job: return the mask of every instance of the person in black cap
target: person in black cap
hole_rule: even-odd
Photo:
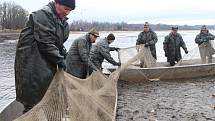
[[[16,52],[15,63],[15,76],[16,96],[16,100],[20,102],[24,105],[24,109],[23,114],[35,106],[43,97],[52,79],[58,68],[66,69],[66,65],[64,61],[66,54],[66,50],[63,44],[67,39],[69,35],[69,24],[65,21],[69,18],[66,17],[71,11],[75,9],[75,0],[56,0],[51,2],[43,8],[30,14],[29,19],[25,27],[21,32],[17,46]]]
[[[176,31],[178,31],[178,27],[177,26],[173,26],[172,29],[171,33],[169,35],[165,36],[165,39],[163,43],[163,48],[165,53],[165,57],[167,57],[167,62],[169,62],[171,66],[173,66],[177,63],[175,62],[179,62],[181,59],[182,58],[180,48],[181,47],[183,48],[186,54],[188,54],[188,51],[186,45],[183,40],[182,36]]]
[[[112,64],[118,66],[122,65],[121,64],[120,62],[116,62],[111,56],[110,51],[119,51],[119,48],[115,47],[109,47],[109,43],[110,45],[115,39],[115,38],[114,34],[110,33],[106,38],[102,39],[97,43],[96,44],[95,46],[94,44],[90,52],[89,57],[90,73],[90,75],[93,71],[94,70],[98,70],[102,71],[102,63],[104,60],[105,59]]]
[[[209,32],[209,31],[205,25],[204,24],[201,28],[200,33],[196,36],[195,41],[198,45],[201,58],[201,63],[203,64],[208,63],[212,63],[212,55],[213,55],[215,50],[214,49],[211,42],[210,41],[215,39],[215,36],[210,33]],[[208,58],[208,62],[206,62],[206,58]]]

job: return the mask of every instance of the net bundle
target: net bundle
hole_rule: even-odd
[[[213,41],[210,40],[209,42],[203,43],[197,47],[193,48],[189,53],[190,54],[185,54],[182,58],[176,65],[177,66],[186,65],[201,64],[213,63],[213,56],[215,53],[214,45],[215,45]]]
[[[144,63],[143,67],[147,68],[156,67],[156,60],[152,55],[149,47],[144,47],[144,44],[140,45],[138,45],[133,47],[125,48],[124,48],[120,50],[120,54],[121,62],[128,66],[131,65],[132,67],[132,65],[136,66],[140,66],[140,63]]]
[[[99,72],[93,72],[91,76],[86,79],[80,79],[73,76],[59,69],[54,77],[51,84],[44,97],[34,108],[14,121],[114,121],[115,119],[116,106],[117,94],[116,82],[115,78],[119,78],[117,77],[110,79]]]
[[[145,61],[142,57],[148,57],[142,55],[147,54],[140,49],[139,53],[134,56],[121,66],[121,68],[117,69],[108,77],[104,75],[99,71],[94,72],[86,79],[80,79],[73,76],[67,73],[62,70],[58,70],[53,79],[44,97],[34,108],[14,121],[113,121],[115,120],[117,101],[117,82],[119,78],[120,72],[127,68],[130,65],[136,61],[141,58]],[[146,51],[149,52],[151,51]]]

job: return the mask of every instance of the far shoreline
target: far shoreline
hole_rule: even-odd
[[[17,40],[19,37],[21,30],[0,30],[0,42],[3,42],[5,40]],[[113,32],[120,33],[135,32],[142,32],[138,30],[133,31],[135,30],[131,31],[119,31],[111,30],[109,31],[100,31],[98,32],[104,33]],[[79,34],[86,33],[89,31],[70,31],[70,34]],[[180,30],[179,28],[179,32],[182,31],[189,31],[187,32],[192,31],[201,31],[196,29],[190,30],[186,30],[188,29]],[[170,30],[154,30],[155,32],[158,31],[172,31]],[[215,29],[211,29],[211,31],[215,30]]]

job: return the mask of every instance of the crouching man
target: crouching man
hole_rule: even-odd
[[[121,63],[120,62],[116,62],[111,56],[110,51],[118,51],[119,49],[120,48],[113,47],[109,47],[109,43],[110,45],[115,39],[115,38],[114,34],[110,33],[106,38],[102,39],[95,45],[94,44],[90,52],[89,57],[90,73],[90,75],[93,71],[94,70],[98,70],[102,71],[102,63],[104,60],[105,59],[110,63],[117,66],[121,66]]]

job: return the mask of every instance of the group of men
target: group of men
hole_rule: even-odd
[[[184,41],[183,40],[182,36],[176,31],[178,31],[178,27],[177,26],[173,26],[169,35],[165,36],[163,44],[163,48],[165,53],[165,57],[167,57],[167,62],[169,62],[171,67],[172,66],[173,66],[182,59],[180,48],[181,47],[182,47],[185,53],[188,54],[188,50]],[[208,63],[211,63],[212,61],[212,55],[214,51],[207,50],[212,48],[213,50],[212,43],[209,41],[215,39],[215,36],[211,34],[205,25],[204,24],[201,28],[200,33],[196,36],[195,41],[198,44],[202,63],[206,63],[206,56],[208,59]],[[156,33],[151,29],[148,22],[145,22],[144,26],[144,30],[138,35],[138,39],[137,40],[136,45],[144,44],[145,47],[149,47],[151,51],[152,56],[156,59],[156,47],[155,45],[157,42],[158,41]],[[143,63],[145,62],[141,62],[139,67],[143,67]]]
[[[115,39],[115,38],[114,34],[110,33],[108,36],[103,39],[102,38],[99,42],[92,46],[92,43],[95,43],[97,38],[98,36],[99,38],[99,32],[94,28],[92,28],[87,34],[74,40],[68,52],[66,59],[66,64],[67,66],[66,71],[74,76],[78,77],[79,78],[84,79],[93,72],[93,70],[97,71],[97,70],[101,71],[102,69],[102,63],[104,60],[105,59],[109,62],[114,65],[120,66],[121,64],[120,62],[116,62],[112,57],[111,58],[110,51],[118,51],[119,49],[120,48],[113,47],[109,47],[109,43],[110,45]]]
[[[94,71],[92,70],[102,70],[102,63],[104,59],[116,66],[120,66],[121,62],[117,62],[110,56],[110,51],[117,51],[120,49],[108,46],[115,40],[115,36],[111,33],[105,38],[100,40],[99,42],[92,46],[92,42],[93,44],[99,36],[99,32],[95,29],[91,29],[87,34],[74,40],[68,52],[66,50],[63,44],[68,38],[69,34],[69,27],[66,21],[68,18],[66,17],[71,11],[75,9],[75,0],[54,0],[43,8],[30,14],[29,19],[25,27],[21,32],[16,50],[15,65],[15,76],[16,96],[16,100],[22,103],[25,108],[24,113],[28,111],[36,105],[43,97],[48,88],[48,87],[58,68],[61,68],[65,70],[76,77],[84,79]],[[170,65],[173,65],[181,59],[180,46],[184,49],[185,53],[188,53],[186,46],[181,35],[177,33],[178,27],[172,27],[172,32],[165,37],[164,44],[165,55],[170,63]],[[156,59],[156,44],[158,40],[155,31],[154,33],[147,22],[144,26],[144,31],[139,34],[136,45],[144,44],[145,47],[149,47],[154,58]],[[207,28],[202,28],[201,33],[196,38],[196,42],[200,45],[214,39],[214,36],[208,32]]]

